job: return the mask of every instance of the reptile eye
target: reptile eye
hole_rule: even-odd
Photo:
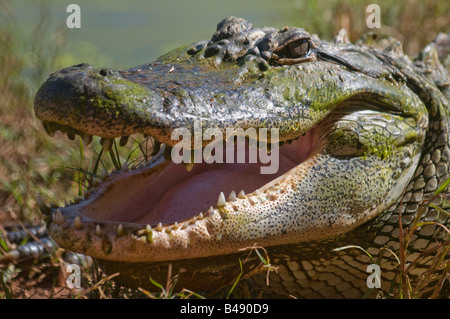
[[[297,58],[302,57],[308,54],[310,49],[310,45],[308,40],[302,39],[300,40],[292,41],[292,42],[288,44],[288,51],[290,55],[290,58]]]

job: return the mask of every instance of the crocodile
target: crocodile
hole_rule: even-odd
[[[40,204],[51,237],[63,248],[94,257],[107,273],[121,273],[114,280],[125,286],[157,290],[153,282],[164,283],[171,275],[177,278],[177,286],[212,293],[240,278],[252,288],[269,296],[308,298],[358,298],[377,291],[388,292],[397,275],[398,263],[386,250],[398,251],[400,234],[411,226],[418,214],[425,222],[410,239],[410,259],[448,237],[449,216],[441,209],[449,206],[444,196],[434,196],[437,190],[447,191],[446,181],[450,178],[449,103],[448,73],[440,62],[435,43],[428,44],[415,60],[405,55],[399,40],[368,35],[353,45],[343,30],[330,43],[297,27],[257,28],[242,18],[228,17],[219,22],[211,40],[198,42],[170,51],[153,62],[121,71],[84,64],[75,65],[51,74],[38,91],[34,101],[35,112],[50,136],[59,129],[73,139],[77,134],[88,144],[94,135],[100,137],[104,152],[109,150],[115,137],[125,146],[130,135],[141,134],[154,140],[154,156],[146,162],[103,173],[82,196],[63,206]],[[381,257],[379,285],[368,289],[368,267]],[[238,151],[239,141],[243,142],[244,161],[223,161],[225,153]],[[190,133],[184,144],[182,161],[175,162],[174,156],[180,154],[180,130]],[[274,153],[275,172],[263,173]],[[425,262],[414,269],[415,275],[420,275],[428,267]],[[251,159],[249,155],[254,148],[267,156]],[[271,134],[250,136],[252,132],[263,133]]]

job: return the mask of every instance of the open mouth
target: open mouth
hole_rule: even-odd
[[[62,212],[71,212],[83,218],[104,222],[145,224],[151,227],[160,227],[177,224],[181,226],[199,216],[205,218],[218,210],[228,202],[233,203],[240,201],[257,201],[249,195],[263,193],[280,180],[287,177],[289,171],[305,161],[314,151],[318,145],[314,127],[297,139],[284,144],[271,160],[277,164],[277,171],[273,174],[261,174],[261,168],[270,164],[261,161],[259,156],[256,160],[250,160],[250,153],[256,151],[245,144],[245,161],[241,163],[237,162],[236,155],[232,162],[214,162],[209,164],[204,161],[195,164],[187,169],[183,163],[177,164],[168,159],[166,147],[164,144],[159,153],[148,162],[132,169],[125,165],[121,171],[115,171],[108,176],[98,185],[87,191],[83,200],[73,205],[62,208]],[[223,157],[230,151],[238,155],[237,144],[223,148]],[[276,194],[269,194],[272,200],[276,198]]]
[[[104,260],[152,263],[162,261],[205,257],[235,253],[244,247],[256,245],[276,246],[329,238],[343,233],[368,221],[392,203],[412,176],[420,154],[407,147],[401,148],[398,154],[389,148],[390,155],[400,159],[406,156],[414,159],[402,173],[391,167],[391,161],[385,161],[383,152],[368,153],[370,143],[361,144],[369,130],[364,130],[358,135],[357,126],[365,127],[366,123],[381,123],[376,127],[382,132],[390,118],[400,118],[400,115],[386,115],[358,100],[349,100],[337,106],[325,117],[295,133],[298,137],[286,140],[279,148],[272,148],[272,161],[277,161],[275,174],[261,174],[261,169],[272,165],[258,156],[256,161],[250,160],[252,149],[246,142],[244,161],[201,162],[187,165],[173,161],[174,142],[161,148],[151,160],[136,167],[125,166],[101,177],[101,181],[86,191],[83,198],[63,207],[47,209],[50,234],[60,246]],[[239,144],[226,144],[222,150],[224,158],[231,151],[238,156]],[[392,134],[390,143],[383,141],[381,145],[403,145],[407,141]],[[72,128],[72,134],[84,134]],[[62,125],[57,129],[66,130],[67,126]]]
[[[93,135],[100,136],[110,146],[111,139],[136,134],[144,134],[165,145],[149,162],[111,172],[101,177],[101,181],[86,191],[83,198],[63,207],[43,208],[50,234],[61,247],[102,259],[117,261],[153,263],[230,254],[254,245],[277,246],[327,239],[341,235],[370,220],[394,203],[410,179],[419,160],[427,122],[425,106],[414,94],[387,81],[353,72],[331,62],[314,62],[274,68],[270,72],[260,73],[251,59],[238,67],[227,62],[220,67],[200,62],[181,53],[175,50],[165,63],[161,61],[123,71],[106,70],[83,64],[64,69],[52,75],[40,88],[35,99],[35,113],[50,134],[56,129],[65,131],[70,138],[77,134],[89,141]],[[192,164],[175,162],[172,152],[176,142],[171,136],[176,129],[185,128],[195,136],[195,121],[202,121],[201,131],[218,129],[222,134],[229,129],[279,130],[278,137],[284,144],[272,149],[270,158],[277,168],[272,174],[262,174],[262,170],[272,165],[259,156],[251,161],[252,147],[245,145],[245,161],[203,161]],[[225,157],[232,149],[236,155],[239,145],[222,147]],[[194,140],[194,151],[208,148],[203,143],[197,148]]]

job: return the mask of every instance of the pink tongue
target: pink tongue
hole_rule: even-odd
[[[143,216],[134,222],[152,224],[163,223],[172,223],[185,220],[204,212],[211,206],[216,206],[220,192],[224,193],[226,200],[233,189],[237,195],[242,189],[247,195],[285,173],[306,159],[311,152],[313,145],[313,133],[309,130],[306,135],[289,145],[284,145],[277,159],[279,163],[278,170],[275,174],[261,174],[261,166],[268,167],[272,163],[238,163],[208,164],[204,163],[195,165],[189,177],[173,184],[165,186],[166,190],[150,213]],[[185,173],[184,168],[179,164],[171,171],[179,176]],[[169,179],[163,177],[161,183],[170,183]]]
[[[216,206],[220,192],[224,193],[226,200],[233,189],[238,194],[242,189],[246,193],[252,192],[258,188],[274,179],[280,174],[274,175],[268,174],[264,175],[260,174],[260,164],[223,164],[214,168],[195,175],[177,184],[169,189],[163,196],[155,207],[151,214],[144,216],[139,222],[152,224],[160,222],[163,223],[171,223],[184,220],[196,215],[212,206]]]

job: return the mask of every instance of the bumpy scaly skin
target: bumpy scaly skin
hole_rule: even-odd
[[[279,128],[281,142],[292,141],[308,131],[316,143],[313,153],[302,163],[279,179],[254,192],[217,205],[190,219],[165,225],[111,222],[79,214],[89,207],[102,208],[101,197],[126,179],[136,184],[148,180],[167,164],[161,155],[137,169],[111,173],[100,185],[88,191],[84,199],[66,207],[44,210],[50,217],[49,232],[60,246],[99,258],[108,272],[121,271],[120,282],[133,286],[151,287],[148,277],[164,282],[169,261],[180,276],[179,284],[195,290],[213,290],[233,280],[239,271],[238,258],[246,255],[241,249],[256,244],[267,248],[272,264],[279,267],[278,273],[271,273],[269,289],[277,294],[304,297],[359,297],[366,291],[368,257],[359,250],[331,251],[345,245],[360,245],[376,257],[382,247],[398,248],[398,210],[402,213],[404,228],[412,221],[422,200],[430,199],[435,191],[449,176],[450,147],[448,138],[449,120],[447,77],[431,46],[424,50],[420,60],[413,64],[394,40],[385,49],[347,43],[342,34],[331,43],[311,38],[306,31],[296,28],[277,30],[271,28],[255,29],[246,20],[230,17],[221,22],[211,41],[204,41],[168,53],[153,63],[122,71],[100,69],[83,64],[65,69],[52,75],[39,90],[35,102],[36,113],[50,134],[59,129],[88,138],[97,135],[107,139],[139,133],[149,134],[169,148],[177,142],[171,139],[171,132],[179,126],[194,130],[194,120],[202,119],[203,129],[212,128]],[[441,228],[430,225],[422,228],[412,243],[414,255],[443,236]],[[382,265],[382,284],[385,291],[393,278],[394,263],[388,258]],[[424,219],[448,223],[448,218],[431,208]],[[257,257],[250,257],[246,263],[246,273],[256,274]],[[290,46],[307,42],[308,52],[297,56]],[[259,285],[264,286],[265,273],[250,278]],[[446,205],[437,198],[435,204]]]

